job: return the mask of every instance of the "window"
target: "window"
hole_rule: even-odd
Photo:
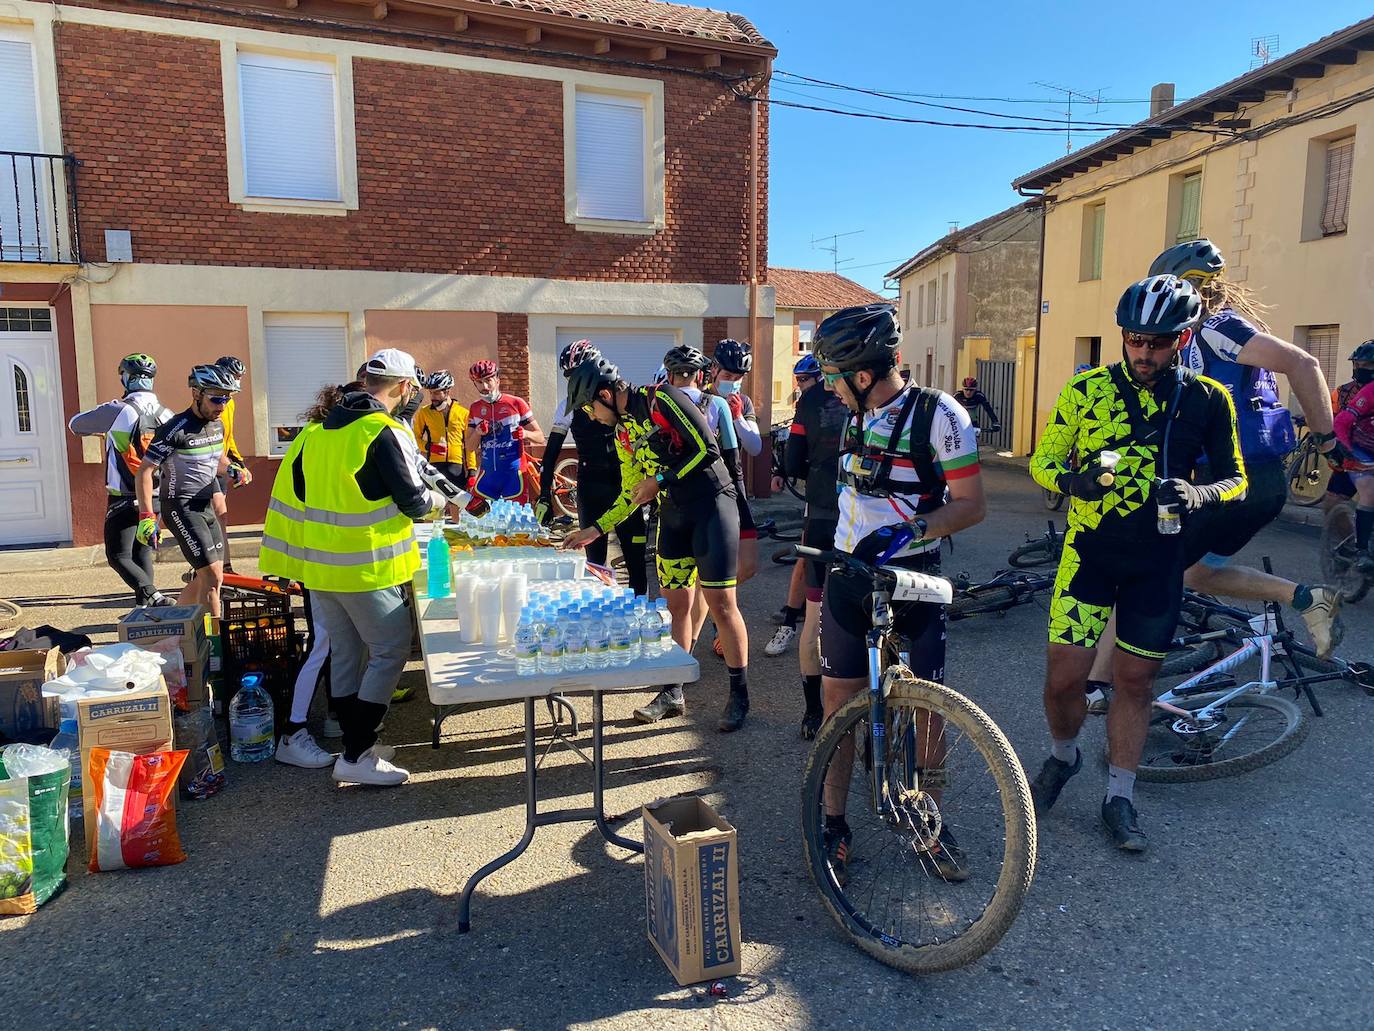
[[[782,404],[783,400],[783,381],[773,380],[773,392],[772,401],[774,405]]]
[[[1321,234],[1325,236],[1336,235],[1346,232],[1352,173],[1354,146],[1354,136],[1348,136],[1330,141],[1326,144],[1323,204],[1320,223]]]
[[[940,322],[947,321],[948,317],[949,293],[949,274],[945,273],[941,275],[940,296]]]
[[[1297,327],[1296,335],[1298,344],[1317,359],[1329,383],[1337,383],[1342,381],[1337,375],[1340,352],[1339,339],[1340,327],[1336,325],[1317,325],[1319,326]]]
[[[803,351],[810,350],[817,324],[815,320],[800,320],[798,323],[798,339],[799,349]]]
[[[932,279],[927,282],[927,299],[926,324],[930,325],[934,325],[936,321],[937,303],[937,281]]]
[[[925,285],[923,284],[918,287],[918,299],[915,312],[915,322],[917,326],[924,326]]]
[[[245,196],[258,198],[342,202],[337,103],[337,77],[333,63],[242,52],[237,55]]]
[[[33,429],[32,424],[32,413],[30,399],[28,375],[17,363],[13,367],[17,428],[20,433],[31,433]]]
[[[1100,280],[1102,276],[1103,250],[1105,231],[1105,202],[1084,207],[1080,269],[1080,281]]]
[[[350,382],[354,370],[349,367],[345,316],[272,314],[264,318],[264,336],[267,359],[269,455],[283,455],[302,426],[301,416],[313,403],[321,386]]]
[[[1202,181],[1201,171],[1183,176],[1180,184],[1179,213],[1175,238],[1175,242],[1181,243],[1197,239],[1201,236],[1200,215],[1200,201]]]
[[[580,218],[644,223],[648,218],[646,204],[646,111],[644,98],[577,90],[576,95],[576,213]]]
[[[24,158],[2,158],[0,162],[0,260],[43,260],[49,222],[47,191],[36,188],[39,183],[46,183],[48,170],[45,162],[33,163]],[[33,41],[28,29],[0,24],[0,98],[0,150],[21,153],[42,153],[38,114]]]
[[[14,308],[0,308],[0,331],[19,332],[50,332],[52,328],[51,309],[44,307],[18,307]]]

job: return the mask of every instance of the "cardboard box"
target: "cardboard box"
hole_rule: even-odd
[[[212,656],[211,645],[207,642],[196,656],[186,657],[185,670],[187,689],[187,711],[192,711],[210,704],[208,681]]]
[[[680,986],[737,974],[741,971],[737,831],[697,796],[680,796],[643,806],[647,935]]]
[[[165,683],[160,679],[156,687],[110,696],[85,699],[77,701],[79,738],[81,747],[82,785],[86,846],[89,854],[93,848],[96,827],[94,786],[89,775],[89,753],[92,748],[99,747],[138,754],[172,750],[174,741],[172,706]]]
[[[136,644],[165,637],[178,637],[184,655],[197,656],[207,642],[207,612],[204,606],[137,607],[121,620],[118,629],[119,641]]]
[[[60,707],[57,698],[43,698],[41,688],[44,683],[61,675],[65,670],[65,661],[57,648],[0,652],[0,736],[14,740],[34,738],[35,732],[48,728],[57,730],[60,720]]]

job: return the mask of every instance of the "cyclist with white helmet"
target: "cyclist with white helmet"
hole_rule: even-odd
[[[729,427],[737,441],[737,456],[729,470],[736,487],[740,524],[740,540],[738,582],[743,583],[756,574],[758,561],[757,531],[750,508],[744,482],[743,455],[757,456],[762,452],[763,444],[752,399],[742,391],[742,381],[752,369],[752,352],[749,343],[724,338],[716,344],[712,354],[714,366],[708,391],[725,400],[730,412]]]
[[[422,384],[428,393],[428,404],[423,405],[415,414],[412,427],[421,456],[458,487],[466,489],[470,471],[476,466],[475,455],[465,453],[463,440],[469,416],[469,410],[453,398],[454,378],[448,370],[442,369],[426,375]]]

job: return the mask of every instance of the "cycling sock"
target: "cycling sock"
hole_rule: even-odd
[[[307,723],[304,721],[288,721],[285,729],[282,735],[284,737],[291,737],[296,733],[307,728]]]
[[[794,608],[784,604],[782,625],[795,629],[797,621],[804,613],[803,609]]]
[[[1056,760],[1072,766],[1077,760],[1078,756],[1077,737],[1068,740],[1052,739],[1052,755]]]
[[[1133,790],[1136,776],[1134,772],[1115,766],[1109,766],[1109,778],[1106,791],[1106,800],[1110,801],[1113,797],[1122,797],[1133,804]]]
[[[1303,584],[1298,584],[1295,588],[1292,600],[1292,607],[1299,612],[1311,607],[1313,600],[1310,588]]]
[[[729,689],[731,694],[737,694],[748,695],[747,668],[743,667],[736,668],[732,667],[727,667],[729,676]]]
[[[1356,507],[1356,546],[1363,551],[1367,551],[1370,543],[1371,532],[1374,528],[1374,508],[1368,508]]]
[[[841,815],[836,816],[827,814],[825,817],[825,829],[842,835],[849,832],[849,828],[845,816]]]
[[[822,681],[821,675],[804,675],[802,679],[803,692],[807,713],[820,713],[822,709],[821,693]]]

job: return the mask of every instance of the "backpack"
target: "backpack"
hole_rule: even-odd
[[[925,496],[944,498],[946,481],[936,462],[929,442],[941,391],[923,386],[913,386],[897,416],[889,440],[900,440],[904,431],[910,428],[907,453],[891,448],[861,448],[867,452],[861,461],[861,466],[872,462],[872,467],[861,476],[846,470],[841,472],[839,482],[865,494],[876,496],[892,496],[890,471],[896,458],[910,459]],[[854,447],[844,447],[840,455],[858,453]],[[849,437],[856,424],[851,420]]]

